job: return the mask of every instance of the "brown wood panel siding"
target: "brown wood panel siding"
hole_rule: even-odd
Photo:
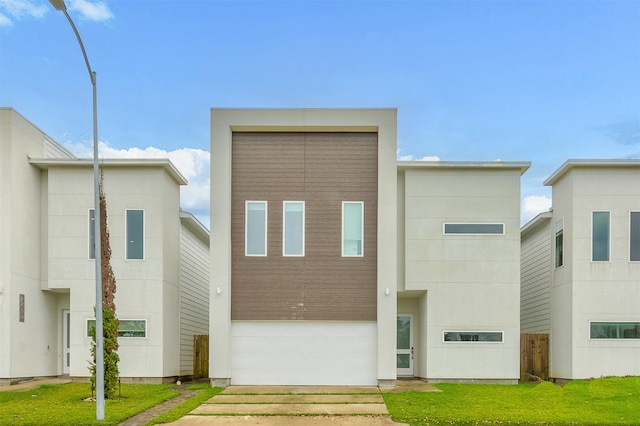
[[[317,320],[376,321],[377,241],[377,133],[291,133],[233,132],[232,144],[232,320]],[[245,256],[244,237],[245,205],[246,200],[268,201],[268,237],[266,257]],[[305,228],[306,236],[304,257],[282,257],[282,208],[284,201],[305,201]],[[364,201],[364,256],[352,258],[341,256],[342,201]]]

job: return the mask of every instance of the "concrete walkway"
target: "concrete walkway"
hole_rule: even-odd
[[[393,422],[382,397],[382,392],[425,391],[439,391],[434,387],[420,380],[400,380],[395,388],[362,387],[344,386],[231,386],[171,425],[178,426],[197,425],[252,425],[271,426],[280,425],[303,426],[347,425],[352,426],[388,426],[401,424]]]

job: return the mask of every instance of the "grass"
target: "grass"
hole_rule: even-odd
[[[190,386],[188,389],[203,389],[203,391],[199,393],[175,407],[151,420],[147,425],[152,425],[160,423],[167,423],[175,421],[182,417],[223,390],[223,388],[211,388],[209,384],[204,383]]]
[[[409,392],[403,393],[385,393],[383,396],[394,421],[407,423],[412,426],[423,425],[473,425],[494,424],[519,425],[640,425],[640,377],[615,377],[590,380],[573,381],[562,387],[546,382],[537,385],[527,384],[514,386],[502,385],[436,384],[444,392],[434,393]]]
[[[640,425],[640,377],[614,377],[591,380],[573,381],[562,387],[546,382],[540,384],[502,385],[436,384],[443,392],[422,392],[382,393],[394,421],[416,425],[480,425],[491,424],[514,425]],[[99,422],[95,420],[95,403],[82,401],[91,394],[87,383],[70,383],[61,385],[44,385],[34,390],[18,392],[0,392],[0,425],[115,425],[119,422],[178,395],[169,385],[122,385],[122,399],[106,400],[105,414],[106,420]],[[200,393],[152,420],[148,425],[175,421],[220,392],[223,388],[210,388],[207,383],[192,385],[188,389],[203,389]]]
[[[96,421],[96,407],[95,402],[87,402],[82,400],[91,396],[90,385],[86,383],[70,383],[59,385],[43,385],[36,389],[17,392],[5,391],[0,393],[0,425],[92,425],[96,424],[105,425],[115,425],[119,422],[178,395],[177,391],[171,389],[171,385],[122,385],[121,398],[105,401],[105,421]]]

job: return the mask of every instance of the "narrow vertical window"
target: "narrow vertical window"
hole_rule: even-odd
[[[144,210],[126,210],[126,259],[144,259]]]
[[[563,265],[563,219],[562,219],[556,223],[555,230],[555,268],[559,267]]]
[[[89,240],[88,255],[89,259],[95,259],[95,209],[89,209],[89,218],[88,222],[89,232],[88,231],[89,236]]]
[[[610,257],[609,249],[610,247],[610,212],[592,212],[592,261],[609,261]]]
[[[304,256],[305,240],[305,206],[304,202],[292,201],[283,201],[283,256]]]
[[[640,212],[630,212],[630,261],[640,261]]]
[[[362,202],[343,202],[342,207],[342,256],[363,256],[363,241],[364,203]]]
[[[246,201],[245,208],[245,255],[250,256],[267,256],[267,201]]]

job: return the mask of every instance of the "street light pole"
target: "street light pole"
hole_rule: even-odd
[[[96,73],[91,68],[82,40],[76,27],[67,11],[64,0],[49,0],[55,9],[63,12],[70,24],[75,34],[80,46],[89,74],[93,90],[93,168],[94,190],[94,224],[95,281],[96,303],[95,307],[96,317],[96,420],[104,420],[104,410],[105,406],[104,395],[104,355],[103,350],[104,346],[103,325],[102,298],[101,243],[100,223],[99,180],[98,143],[97,110],[97,84]]]

